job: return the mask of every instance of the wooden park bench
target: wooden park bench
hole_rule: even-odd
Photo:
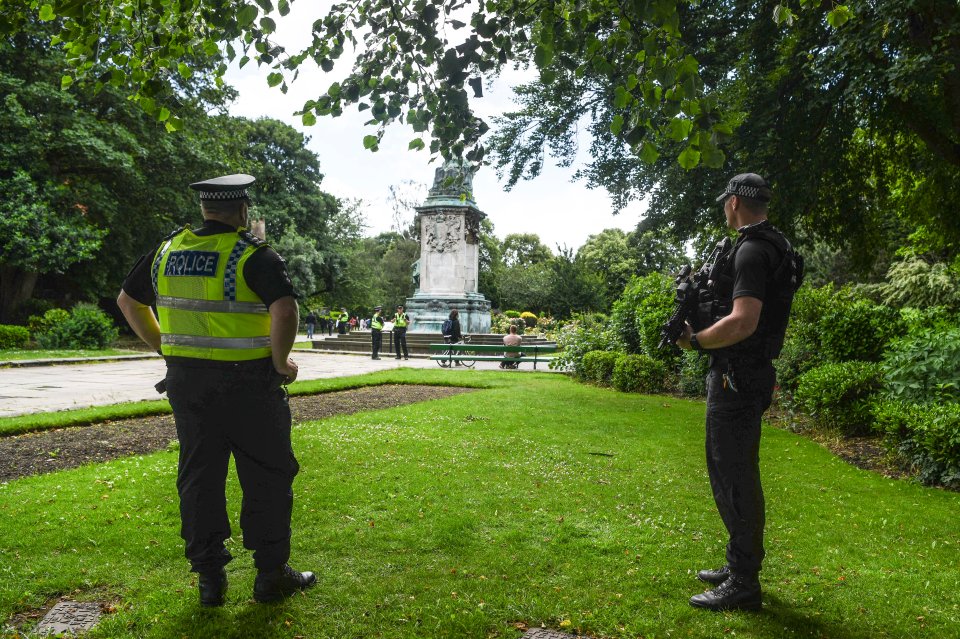
[[[535,371],[538,363],[548,363],[553,357],[543,355],[558,352],[558,347],[554,344],[506,346],[502,345],[485,345],[464,343],[452,344],[430,344],[431,360],[437,361],[443,366],[452,366],[456,360],[532,363]],[[508,357],[504,355],[505,350],[514,353],[522,353],[524,357]]]

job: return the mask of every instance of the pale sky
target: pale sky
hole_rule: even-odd
[[[429,163],[429,151],[407,151],[408,142],[417,136],[409,126],[398,123],[388,126],[377,153],[363,149],[362,136],[376,133],[375,127],[362,125],[368,118],[351,107],[340,118],[319,117],[316,126],[304,127],[299,116],[292,115],[307,101],[323,95],[332,82],[340,80],[353,63],[350,45],[331,73],[325,73],[309,59],[301,65],[298,79],[291,83],[287,95],[267,85],[266,76],[274,70],[251,61],[241,70],[233,64],[224,79],[240,93],[230,110],[231,115],[255,118],[265,116],[285,122],[310,137],[308,147],[318,155],[324,177],[321,188],[339,198],[364,200],[369,236],[390,229],[393,215],[389,200],[389,187],[410,180],[430,185],[441,158]],[[537,233],[543,242],[555,252],[557,245],[579,248],[589,236],[608,228],[634,229],[644,208],[638,202],[614,216],[607,192],[587,189],[582,182],[570,182],[576,167],[557,168],[548,157],[540,177],[519,183],[508,193],[491,166],[483,168],[473,179],[473,191],[477,205],[491,220],[500,239],[511,233]],[[303,1],[292,3],[290,14],[285,17],[274,15],[278,28],[273,39],[295,54],[309,41],[312,22],[324,15],[328,2]],[[471,98],[471,107],[492,125],[488,117],[512,108],[512,85],[523,81],[523,73],[513,73],[484,88],[484,98]],[[579,148],[589,150],[589,139],[584,139]]]

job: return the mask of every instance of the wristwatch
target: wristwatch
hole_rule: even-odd
[[[696,351],[703,351],[704,349],[699,342],[696,334],[692,334],[689,340],[692,349]]]

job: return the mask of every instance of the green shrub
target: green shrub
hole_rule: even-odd
[[[799,379],[794,399],[814,420],[818,427],[838,429],[847,435],[862,434],[870,431],[872,424],[871,404],[874,396],[881,386],[881,371],[879,363],[853,361],[826,364],[804,373]]]
[[[625,392],[657,393],[664,389],[667,370],[663,363],[643,354],[625,354],[616,359],[611,379],[612,386],[618,390]]]
[[[557,344],[560,350],[551,362],[550,368],[558,370],[573,372],[575,376],[582,379],[582,361],[585,354],[591,351],[618,351],[623,349],[623,345],[619,341],[615,333],[610,330],[607,322],[595,323],[593,316],[581,316],[560,329],[556,338]]]
[[[909,461],[917,471],[921,481],[928,484],[941,484],[954,488],[960,488],[960,402],[927,404],[887,400],[878,403],[874,410],[877,429],[884,433],[887,442]]]
[[[521,313],[517,311],[513,310],[507,310],[502,313],[507,317],[512,319],[515,318],[519,318],[521,315]]]
[[[937,330],[941,331],[953,329],[960,325],[960,317],[950,312],[947,308],[940,306],[921,308],[907,307],[900,309],[900,317],[907,336],[916,336],[930,330]]]
[[[31,315],[28,320],[28,323],[31,334],[36,335],[49,331],[52,328],[60,325],[68,321],[70,315],[68,311],[60,308],[48,309],[42,316]]]
[[[27,327],[10,325],[0,325],[0,349],[20,349],[25,347],[30,337],[30,333]]]
[[[709,357],[693,351],[684,350],[681,355],[681,361],[677,385],[679,392],[685,395],[695,397],[704,397],[706,393],[706,376],[709,370]]]
[[[533,312],[525,311],[520,314],[520,317],[524,322],[527,328],[532,328],[536,327],[537,323],[537,317]]]
[[[886,346],[893,337],[903,333],[905,328],[900,319],[899,313],[894,309],[862,299],[845,303],[837,299],[832,308],[820,320],[817,325],[824,354],[829,361],[838,362],[857,360],[864,361],[879,361]]]
[[[675,295],[672,279],[659,273],[652,273],[646,276],[632,279],[621,296],[614,304],[611,313],[611,325],[621,341],[625,344],[627,353],[641,353],[673,366],[678,360],[679,356],[675,349],[658,349],[661,326],[669,317],[673,309]]]
[[[601,385],[609,385],[616,361],[621,354],[614,351],[590,351],[583,356],[582,363],[580,368],[581,380],[594,383]]]
[[[927,330],[915,336],[894,342],[883,358],[883,371],[887,394],[892,399],[907,402],[947,402],[960,400],[960,326],[947,330]]]
[[[118,338],[118,330],[109,316],[92,304],[80,303],[73,308],[66,319],[58,323],[49,325],[45,331],[36,336],[37,343],[44,349],[102,349],[113,343]],[[44,323],[48,316],[60,309],[55,309],[44,315]]]

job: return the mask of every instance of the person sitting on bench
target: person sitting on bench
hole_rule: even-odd
[[[522,342],[522,336],[517,333],[517,327],[514,323],[509,326],[509,333],[503,337],[503,342],[505,346],[519,346]],[[500,368],[505,369],[518,369],[520,362],[500,362]],[[522,352],[505,352],[504,357],[513,357],[517,358],[522,357]]]

